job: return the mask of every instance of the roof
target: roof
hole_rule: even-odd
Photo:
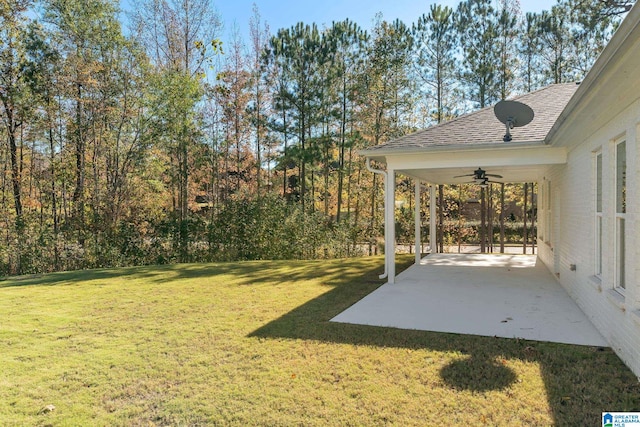
[[[551,85],[530,93],[512,98],[529,106],[534,110],[534,118],[528,125],[511,130],[512,141],[504,143],[503,138],[506,131],[505,125],[496,118],[492,106],[458,117],[454,119],[367,149],[360,152],[365,155],[381,155],[407,152],[426,151],[437,148],[456,147],[476,147],[488,144],[497,144],[514,145],[518,143],[541,143],[545,138],[571,98],[579,86],[576,82]]]

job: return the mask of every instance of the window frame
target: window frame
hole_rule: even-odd
[[[615,268],[613,288],[624,296],[626,288],[626,241],[625,237],[626,207],[626,187],[627,159],[627,147],[625,138],[621,138],[615,141],[613,150],[614,158],[613,184],[614,206],[614,264]],[[624,143],[624,161],[622,165],[623,169],[621,174],[619,162],[620,148]]]
[[[594,275],[601,279],[602,277],[603,261],[602,257],[603,251],[603,181],[603,152],[601,147],[592,153],[594,154],[594,256],[595,260],[594,267]]]

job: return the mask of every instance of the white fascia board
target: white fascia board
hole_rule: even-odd
[[[477,151],[501,149],[509,150],[520,149],[524,147],[537,147],[545,145],[543,140],[536,141],[514,142],[507,143],[503,142],[477,143],[471,144],[435,144],[424,147],[392,147],[376,149],[366,149],[358,150],[356,154],[373,159],[381,159],[387,156],[393,155],[430,153],[435,152],[446,152]]]
[[[388,166],[396,170],[411,169],[433,169],[463,167],[471,167],[512,166],[549,165],[567,163],[567,152],[566,147],[537,146],[535,147],[521,147],[517,149],[507,149],[503,147],[499,149],[487,150],[434,151],[418,153],[390,154],[385,156]]]

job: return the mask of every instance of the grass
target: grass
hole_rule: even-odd
[[[637,379],[609,349],[330,323],[328,320],[380,285],[381,257],[330,261],[263,262],[147,267],[63,273],[0,282],[0,422],[3,426],[224,425],[564,425],[599,425],[602,411],[640,410],[640,388]],[[400,256],[398,270],[410,263],[412,256]]]

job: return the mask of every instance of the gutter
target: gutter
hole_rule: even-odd
[[[378,174],[384,177],[384,189],[386,195],[388,190],[388,185],[387,172],[379,169],[374,169],[371,165],[371,158],[367,156],[366,161],[366,166],[367,170],[375,174]],[[385,256],[384,273],[378,277],[380,279],[384,279],[388,277],[388,263],[389,257],[385,250]],[[385,206],[384,214],[385,226],[388,226],[387,210]]]
[[[461,151],[486,151],[499,149],[500,150],[519,150],[529,148],[537,148],[545,145],[545,140],[530,140],[526,141],[511,142],[507,144],[503,142],[494,142],[470,144],[431,144],[427,146],[403,148],[399,149],[395,148],[364,149],[357,151],[357,154],[368,157],[381,157],[391,155],[400,155],[421,153],[434,152]]]

